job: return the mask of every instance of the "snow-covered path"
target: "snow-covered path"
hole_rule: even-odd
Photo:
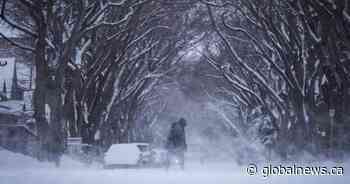
[[[20,169],[18,170],[0,170],[0,183],[3,184],[114,184],[118,183],[123,184],[241,184],[245,183],[249,184],[260,183],[274,183],[278,184],[287,183],[312,183],[323,184],[330,183],[335,184],[339,183],[348,184],[350,178],[345,176],[329,177],[313,176],[315,177],[273,177],[265,179],[260,176],[252,177],[245,174],[239,171],[217,171],[213,170],[203,171],[195,171],[190,170],[185,172],[177,171],[166,172],[161,170],[105,170],[85,169],[81,170],[77,169],[63,169],[59,170],[53,169],[40,169],[34,170]]]
[[[345,176],[283,176],[263,178],[262,176],[250,176],[246,174],[245,168],[234,166],[227,163],[213,164],[202,166],[196,163],[192,163],[187,165],[186,171],[181,171],[175,168],[167,172],[161,169],[130,169],[104,170],[97,167],[88,168],[67,158],[64,159],[61,168],[57,169],[51,165],[46,163],[39,163],[30,158],[26,158],[22,155],[4,154],[4,151],[0,151],[0,184],[246,184],[252,184],[256,183],[261,184],[305,183],[330,184],[348,184],[350,180],[345,166]]]

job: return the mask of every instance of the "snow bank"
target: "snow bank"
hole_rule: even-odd
[[[15,153],[2,149],[1,151],[0,149],[0,172],[1,170],[16,169],[22,169],[28,167],[33,168],[37,168],[50,167],[48,163],[43,163],[39,162],[33,158],[21,154]]]
[[[55,167],[53,163],[45,162],[41,162],[37,160],[36,159],[22,154],[16,153],[11,152],[0,148],[0,172],[7,170],[30,170],[35,168],[42,169],[55,169]],[[61,163],[61,168],[67,169],[69,168],[73,169],[77,169],[86,168],[83,164],[73,160],[67,156],[63,156],[62,159]]]

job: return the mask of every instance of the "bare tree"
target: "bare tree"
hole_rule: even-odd
[[[306,143],[318,144],[321,140],[319,131],[325,119],[329,119],[321,103],[331,104],[335,102],[338,104],[345,100],[348,76],[348,72],[340,68],[346,68],[347,58],[344,54],[347,40],[344,33],[348,24],[346,16],[348,11],[346,3],[340,1],[334,4],[329,2],[279,1],[258,1],[219,1],[215,3],[208,1],[202,1],[207,7],[214,30],[222,41],[222,45],[219,45],[220,55],[227,55],[225,62],[219,61],[217,57],[206,54],[206,58],[213,67],[217,69],[232,86],[230,90],[241,105],[251,109],[261,106],[277,123],[279,132],[277,140],[279,147],[279,151],[285,155],[287,142],[294,142],[300,148],[305,148]],[[328,106],[329,109],[337,109],[339,125],[344,114],[344,105]],[[315,148],[306,148],[316,153]],[[330,21],[336,25],[329,27]]]

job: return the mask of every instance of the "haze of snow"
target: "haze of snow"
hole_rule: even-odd
[[[245,183],[249,184],[260,183],[278,184],[289,183],[326,184],[330,183],[335,184],[347,184],[350,178],[346,168],[350,168],[350,164],[346,164],[344,176],[274,176],[266,178],[259,176],[250,176],[246,174],[246,168],[238,166],[230,162],[221,162],[202,165],[194,161],[189,161],[184,172],[174,167],[167,171],[163,169],[127,169],[105,170],[98,166],[87,167],[67,157],[63,157],[62,166],[57,169],[52,164],[39,162],[32,158],[4,150],[0,150],[0,183],[3,184],[90,184],[113,184],[117,183],[122,184],[209,184],[241,184]],[[326,163],[326,165],[332,165],[332,163]]]

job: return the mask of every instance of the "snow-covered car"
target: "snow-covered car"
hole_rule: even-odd
[[[113,144],[105,154],[104,159],[104,168],[108,169],[115,168],[137,168],[151,166],[154,161],[153,153],[150,149],[150,147],[148,143],[129,143],[125,144]]]

